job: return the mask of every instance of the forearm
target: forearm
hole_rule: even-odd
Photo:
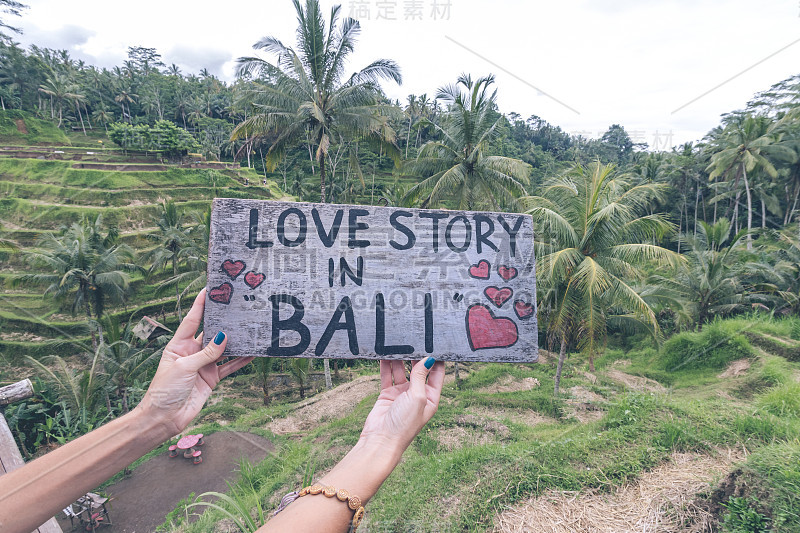
[[[364,505],[371,499],[399,462],[403,451],[401,447],[381,441],[362,439],[354,447],[330,472],[316,482],[320,484],[346,490],[352,495],[358,496]],[[354,513],[345,502],[341,502],[336,498],[328,498],[320,494],[307,496],[299,498],[270,520],[257,533],[281,532],[285,531],[331,533],[347,532]]]
[[[27,533],[33,530],[84,494],[95,488],[170,437],[168,428],[151,421],[139,408],[41,457],[19,469],[0,477],[0,531]]]

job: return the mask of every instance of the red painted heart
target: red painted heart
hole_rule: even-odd
[[[499,308],[507,301],[511,298],[513,292],[511,288],[507,287],[500,289],[493,286],[485,288],[484,293],[486,296],[493,304]]]
[[[472,265],[469,269],[469,275],[474,278],[479,279],[489,279],[490,271],[490,265],[488,261],[484,260],[480,260],[477,265]]]
[[[264,281],[266,276],[262,273],[258,273],[254,271],[250,271],[245,274],[244,280],[247,285],[254,289],[260,285]]]
[[[517,269],[514,267],[509,267],[502,265],[497,267],[497,271],[500,276],[503,280],[508,281],[516,277],[518,273]]]
[[[520,319],[526,319],[533,315],[534,311],[534,306],[521,300],[516,300],[514,304],[514,308],[515,312]]]
[[[226,282],[219,286],[211,289],[208,294],[210,299],[215,302],[224,304],[229,305],[233,291],[233,288],[231,284]]]
[[[518,330],[514,321],[504,317],[496,317],[488,307],[477,303],[469,308],[466,317],[467,336],[470,346],[473,351],[482,349],[511,347],[518,341]]]
[[[227,259],[222,264],[222,270],[232,279],[236,279],[237,276],[244,270],[246,266],[243,261],[234,261]]]

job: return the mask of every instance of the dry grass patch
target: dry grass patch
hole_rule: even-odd
[[[489,393],[493,393],[514,392],[532,390],[532,389],[540,386],[539,380],[533,377],[528,377],[520,379],[510,375],[505,375],[504,377],[491,385],[479,389],[478,392]]]
[[[730,470],[732,464],[744,458],[740,451],[720,450],[714,455],[691,453],[674,453],[668,462],[643,475],[637,480],[608,493],[592,490],[583,492],[551,491],[505,511],[495,518],[494,533],[514,533],[531,532],[566,533],[578,531],[588,531],[601,533],[638,532],[704,532],[712,530],[713,517],[696,503],[696,494],[710,490],[712,482]]]
[[[501,421],[507,419],[519,424],[534,426],[543,423],[554,422],[554,419],[541,414],[531,409],[508,409],[480,406],[472,406],[467,409],[467,413],[480,417]]]
[[[745,358],[746,359],[741,359],[731,362],[729,366],[721,373],[717,375],[717,378],[723,379],[727,378],[736,377],[745,374],[749,369],[751,365],[750,360]]]
[[[582,386],[574,386],[567,391],[573,397],[566,400],[567,405],[571,408],[569,416],[573,417],[582,423],[586,423],[598,420],[606,413],[600,404],[606,402],[605,398],[598,394],[593,392]]]
[[[607,372],[607,376],[613,380],[621,383],[630,389],[642,392],[654,392],[661,393],[666,392],[666,388],[655,380],[639,376],[634,376],[615,369],[612,369]]]
[[[477,446],[488,444],[503,439],[507,439],[510,435],[510,431],[507,426],[491,418],[486,418],[472,414],[459,415],[455,420],[456,426],[440,429],[437,436],[439,443],[449,451],[461,448],[466,445]]]
[[[377,375],[361,376],[350,382],[342,384],[331,390],[318,394],[311,398],[299,403],[296,409],[285,418],[276,419],[267,424],[267,429],[277,434],[293,433],[310,430],[322,423],[344,417],[351,412],[365,397],[379,392],[381,378]]]

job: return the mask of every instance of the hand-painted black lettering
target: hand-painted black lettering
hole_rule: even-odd
[[[363,278],[364,264],[363,257],[359,256],[357,259],[356,269],[356,273],[354,273],[344,257],[340,258],[341,286],[345,286],[346,276],[350,278],[356,285],[361,286],[363,282]]]
[[[272,311],[271,330],[271,344],[267,351],[267,355],[271,356],[282,357],[301,355],[308,347],[310,343],[310,332],[307,326],[301,322],[304,315],[304,307],[301,301],[294,296],[286,294],[278,294],[269,296]],[[280,346],[280,335],[282,331],[294,331],[298,333],[300,337],[300,341],[293,346]],[[287,319],[280,320],[280,303],[290,304],[294,309],[292,316]]]
[[[467,217],[462,215],[460,215],[453,218],[448,222],[445,233],[445,241],[450,250],[458,253],[466,251],[469,247],[471,243],[472,227]],[[452,234],[453,226],[458,220],[464,223],[464,241],[462,246],[456,246],[452,240]]]
[[[312,218],[315,224],[320,239],[324,246],[328,248],[332,247],[337,238],[343,217],[343,209],[338,209],[334,217],[334,220],[329,231],[326,233],[325,229],[320,217],[318,210],[315,207],[312,211]]]
[[[396,219],[399,217],[413,217],[412,213],[407,211],[399,210],[393,212],[390,216],[390,223],[392,227],[404,234],[407,238],[407,242],[402,245],[391,239],[389,243],[392,247],[398,250],[406,250],[412,248],[416,241],[416,237],[410,228]]]
[[[249,220],[249,237],[246,246],[251,249],[260,248],[265,248],[273,246],[273,243],[269,241],[257,241],[258,233],[258,223],[259,213],[257,209],[250,209]]]
[[[370,242],[369,240],[361,239],[356,239],[356,232],[359,231],[368,229],[369,225],[364,222],[358,222],[356,218],[370,215],[367,209],[350,209],[348,213],[348,227],[349,233],[348,244],[349,248],[364,248],[369,246]]]
[[[444,213],[430,212],[420,212],[419,215],[420,218],[428,218],[432,219],[432,237],[433,251],[438,253],[439,241],[438,243],[439,235],[439,230],[438,222],[439,220],[448,218],[449,215]]]
[[[434,337],[433,320],[433,312],[432,297],[431,293],[425,293],[424,298],[424,323],[425,349],[426,353],[433,353],[434,349],[433,342]]]
[[[476,245],[478,254],[482,253],[482,245],[484,244],[491,249],[495,251],[499,251],[498,247],[491,241],[487,238],[492,235],[494,231],[494,223],[487,215],[477,214],[473,216],[473,218],[476,224]],[[487,227],[487,231],[483,232],[482,227],[485,223]]]
[[[384,295],[380,292],[376,294],[376,318],[375,341],[375,353],[381,356],[410,354],[414,352],[413,346],[409,345],[385,345],[385,304]]]
[[[334,282],[335,278],[335,262],[333,258],[329,258],[328,263],[328,279],[329,287],[333,287]]]
[[[305,241],[307,230],[307,220],[305,215],[299,208],[288,208],[279,215],[277,223],[277,237],[279,242],[286,247],[297,247]],[[290,215],[294,215],[298,217],[299,228],[298,233],[294,240],[287,239],[285,235],[285,226],[286,218]]]
[[[513,229],[510,226],[505,220],[502,215],[498,215],[498,220],[503,228],[509,236],[510,248],[511,257],[515,257],[516,243],[516,236],[522,226],[523,222],[523,217],[521,216],[517,217]]]
[[[351,301],[349,297],[344,296],[337,307],[331,319],[319,341],[315,349],[315,355],[319,356],[323,355],[334,333],[338,330],[346,330],[348,334],[348,338],[349,348],[352,355],[358,355],[359,350],[355,322]],[[344,313],[344,322],[339,321]]]

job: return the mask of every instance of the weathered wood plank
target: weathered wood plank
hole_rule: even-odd
[[[513,214],[225,199],[214,199],[209,250],[207,298],[204,330],[207,343],[220,329],[229,333],[226,355],[391,359],[415,359],[433,355],[439,360],[532,362],[537,360],[536,284],[532,221],[529,215]]]
[[[23,400],[33,396],[34,392],[33,386],[30,379],[25,379],[10,385],[0,388],[0,407],[14,402]]]

